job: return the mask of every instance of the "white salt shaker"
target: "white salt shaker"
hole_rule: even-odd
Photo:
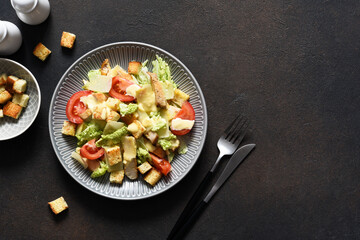
[[[20,47],[22,43],[22,36],[20,31],[18,27],[14,24],[10,22],[6,21],[0,21],[0,55],[10,55],[16,52]]]
[[[36,25],[41,23],[45,21],[48,17],[50,13],[50,4],[48,0],[11,0],[11,3],[16,12],[16,13],[20,20],[27,24],[32,25]]]

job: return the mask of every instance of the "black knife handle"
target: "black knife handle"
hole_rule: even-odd
[[[201,196],[205,188],[211,180],[212,176],[213,176],[213,172],[209,171],[204,178],[196,190],[188,203],[175,224],[169,235],[167,239],[169,240],[173,238],[176,233],[181,227],[185,221],[188,217],[193,211],[194,206]]]
[[[193,225],[195,221],[199,216],[200,214],[204,209],[207,205],[207,202],[203,201],[201,201],[192,211],[191,215],[189,216],[185,222],[175,234],[173,238],[171,239],[181,239],[186,236],[185,235],[190,229]]]

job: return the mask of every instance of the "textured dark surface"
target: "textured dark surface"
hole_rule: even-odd
[[[23,45],[17,53],[7,57],[25,65],[37,77],[42,93],[42,104],[39,115],[31,128],[20,137],[0,143],[0,190],[0,239],[165,239],[190,196],[218,155],[216,143],[224,128],[238,111],[243,112],[252,122],[246,142],[256,142],[257,148],[237,170],[214,198],[187,236],[187,239],[360,239],[360,233],[360,147],[360,86],[359,82],[360,70],[360,1],[204,1],[175,3],[136,1],[102,1],[51,1],[51,15],[47,21],[37,27],[20,23],[8,0],[0,3],[0,18],[15,23],[23,33]],[[60,165],[51,146],[47,122],[50,99],[60,77],[75,60],[90,50],[104,44],[124,40],[145,42],[161,47],[178,57],[194,74],[203,90],[208,106],[209,128],[205,147],[197,164],[183,181],[167,192],[151,199],[130,202],[111,200],[96,195],[77,184]],[[63,195],[69,204],[69,210],[57,216],[52,214],[46,202]],[[41,62],[32,55],[32,50],[39,41],[54,51],[46,62]],[[77,38],[74,50],[63,49],[59,46],[62,30],[75,33]]]

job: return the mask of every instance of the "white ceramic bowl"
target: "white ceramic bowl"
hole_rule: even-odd
[[[27,68],[20,64],[10,59],[0,58],[0,74],[5,73],[8,75],[13,75],[17,77],[21,78],[27,81],[27,87],[26,94],[28,94],[30,98],[27,107],[23,109],[21,114],[18,119],[14,119],[6,116],[0,119],[0,141],[10,139],[16,137],[20,135],[28,129],[34,121],[39,112],[41,101],[41,94],[39,86],[34,76]]]

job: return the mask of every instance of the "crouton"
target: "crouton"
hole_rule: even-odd
[[[114,111],[118,111],[119,109],[120,100],[115,98],[109,97],[106,101],[106,103],[105,103],[110,109]]]
[[[15,82],[19,80],[17,77],[10,75],[12,76],[8,76],[7,81],[5,87],[8,92],[13,93],[14,93],[14,86]]]
[[[25,94],[21,94],[15,93],[12,99],[12,102],[21,106],[22,107],[26,107],[28,103],[29,99],[29,95]]]
[[[95,119],[102,120],[106,120],[107,116],[107,111],[106,107],[102,106],[96,106],[93,113],[93,118]]]
[[[153,89],[155,94],[155,98],[156,104],[162,108],[166,108],[167,104],[166,97],[165,97],[163,89],[161,84],[158,79],[156,74],[154,73],[148,72],[149,77],[150,75],[152,88]]]
[[[66,48],[72,49],[76,38],[76,35],[68,32],[65,32],[63,31],[61,39],[61,44],[59,44],[63,47],[67,47]]]
[[[49,204],[52,211],[56,214],[58,214],[66,209],[68,209],[68,205],[63,197],[61,197],[53,201],[47,203]]]
[[[189,95],[185,93],[178,89],[175,89],[174,92],[174,99],[172,101],[177,104],[177,105],[181,107],[185,101],[188,101],[190,97]]]
[[[62,130],[62,134],[71,136],[75,136],[76,128],[76,124],[69,121],[67,121],[65,120],[63,124]]]
[[[128,131],[132,133],[135,138],[137,138],[141,137],[143,133],[144,133],[146,129],[138,120],[134,120],[129,126],[128,124]]]
[[[118,121],[120,118],[120,114],[115,111],[113,111],[111,110],[108,115],[106,119],[107,122],[112,121]]]
[[[3,118],[4,117],[3,112],[2,108],[1,110],[0,108],[0,118]]]
[[[0,93],[0,104],[3,104],[10,100],[12,96],[7,90],[4,90],[4,91]]]
[[[147,174],[144,178],[144,180],[152,186],[156,186],[154,185],[160,180],[162,175],[161,174],[157,169],[153,168],[147,173]]]
[[[0,93],[1,93],[6,90],[5,87],[5,85],[1,85],[0,88]]]
[[[113,183],[121,184],[123,180],[124,176],[124,170],[118,170],[120,171],[115,171],[110,173],[110,182]]]
[[[77,115],[82,119],[83,119],[83,121],[87,122],[91,120],[92,118],[92,113],[90,109],[86,109],[85,111]]]
[[[152,167],[146,160],[145,162],[141,164],[138,168],[138,169],[141,174],[144,174],[153,168]]]
[[[22,110],[22,108],[21,106],[10,101],[4,106],[3,110],[3,114],[7,116],[11,117],[15,119],[19,119],[18,118]]]
[[[111,147],[106,147],[105,150],[105,158],[106,158],[109,165],[110,166],[112,166],[120,162],[122,162],[121,150],[119,146],[115,146]]]
[[[97,92],[99,93],[94,93],[92,94],[95,98],[97,101],[101,103],[106,101],[107,100],[107,96],[103,93]]]
[[[27,83],[25,80],[21,79],[18,80],[14,83],[13,88],[14,92],[18,93],[19,94],[24,93],[26,91]]]
[[[7,80],[7,75],[4,73],[0,75],[0,86],[5,85]]]
[[[161,158],[165,158],[166,157],[166,153],[162,148],[158,146],[159,147],[157,147],[152,151],[150,152]]]
[[[109,59],[105,59],[101,66],[100,73],[101,71],[101,75],[107,75],[108,73],[111,69],[109,62]]]
[[[158,134],[156,132],[150,131],[148,132],[146,132],[145,135],[146,138],[149,139],[152,144],[156,144],[156,143],[158,139]]]
[[[140,62],[135,61],[131,61],[130,63],[129,61],[128,69],[128,73],[131,74],[138,75],[141,69],[141,65],[142,66]]]
[[[47,48],[41,43],[39,43],[35,48],[33,51],[33,54],[40,59],[40,60],[45,61],[48,56],[50,55],[51,51]]]

